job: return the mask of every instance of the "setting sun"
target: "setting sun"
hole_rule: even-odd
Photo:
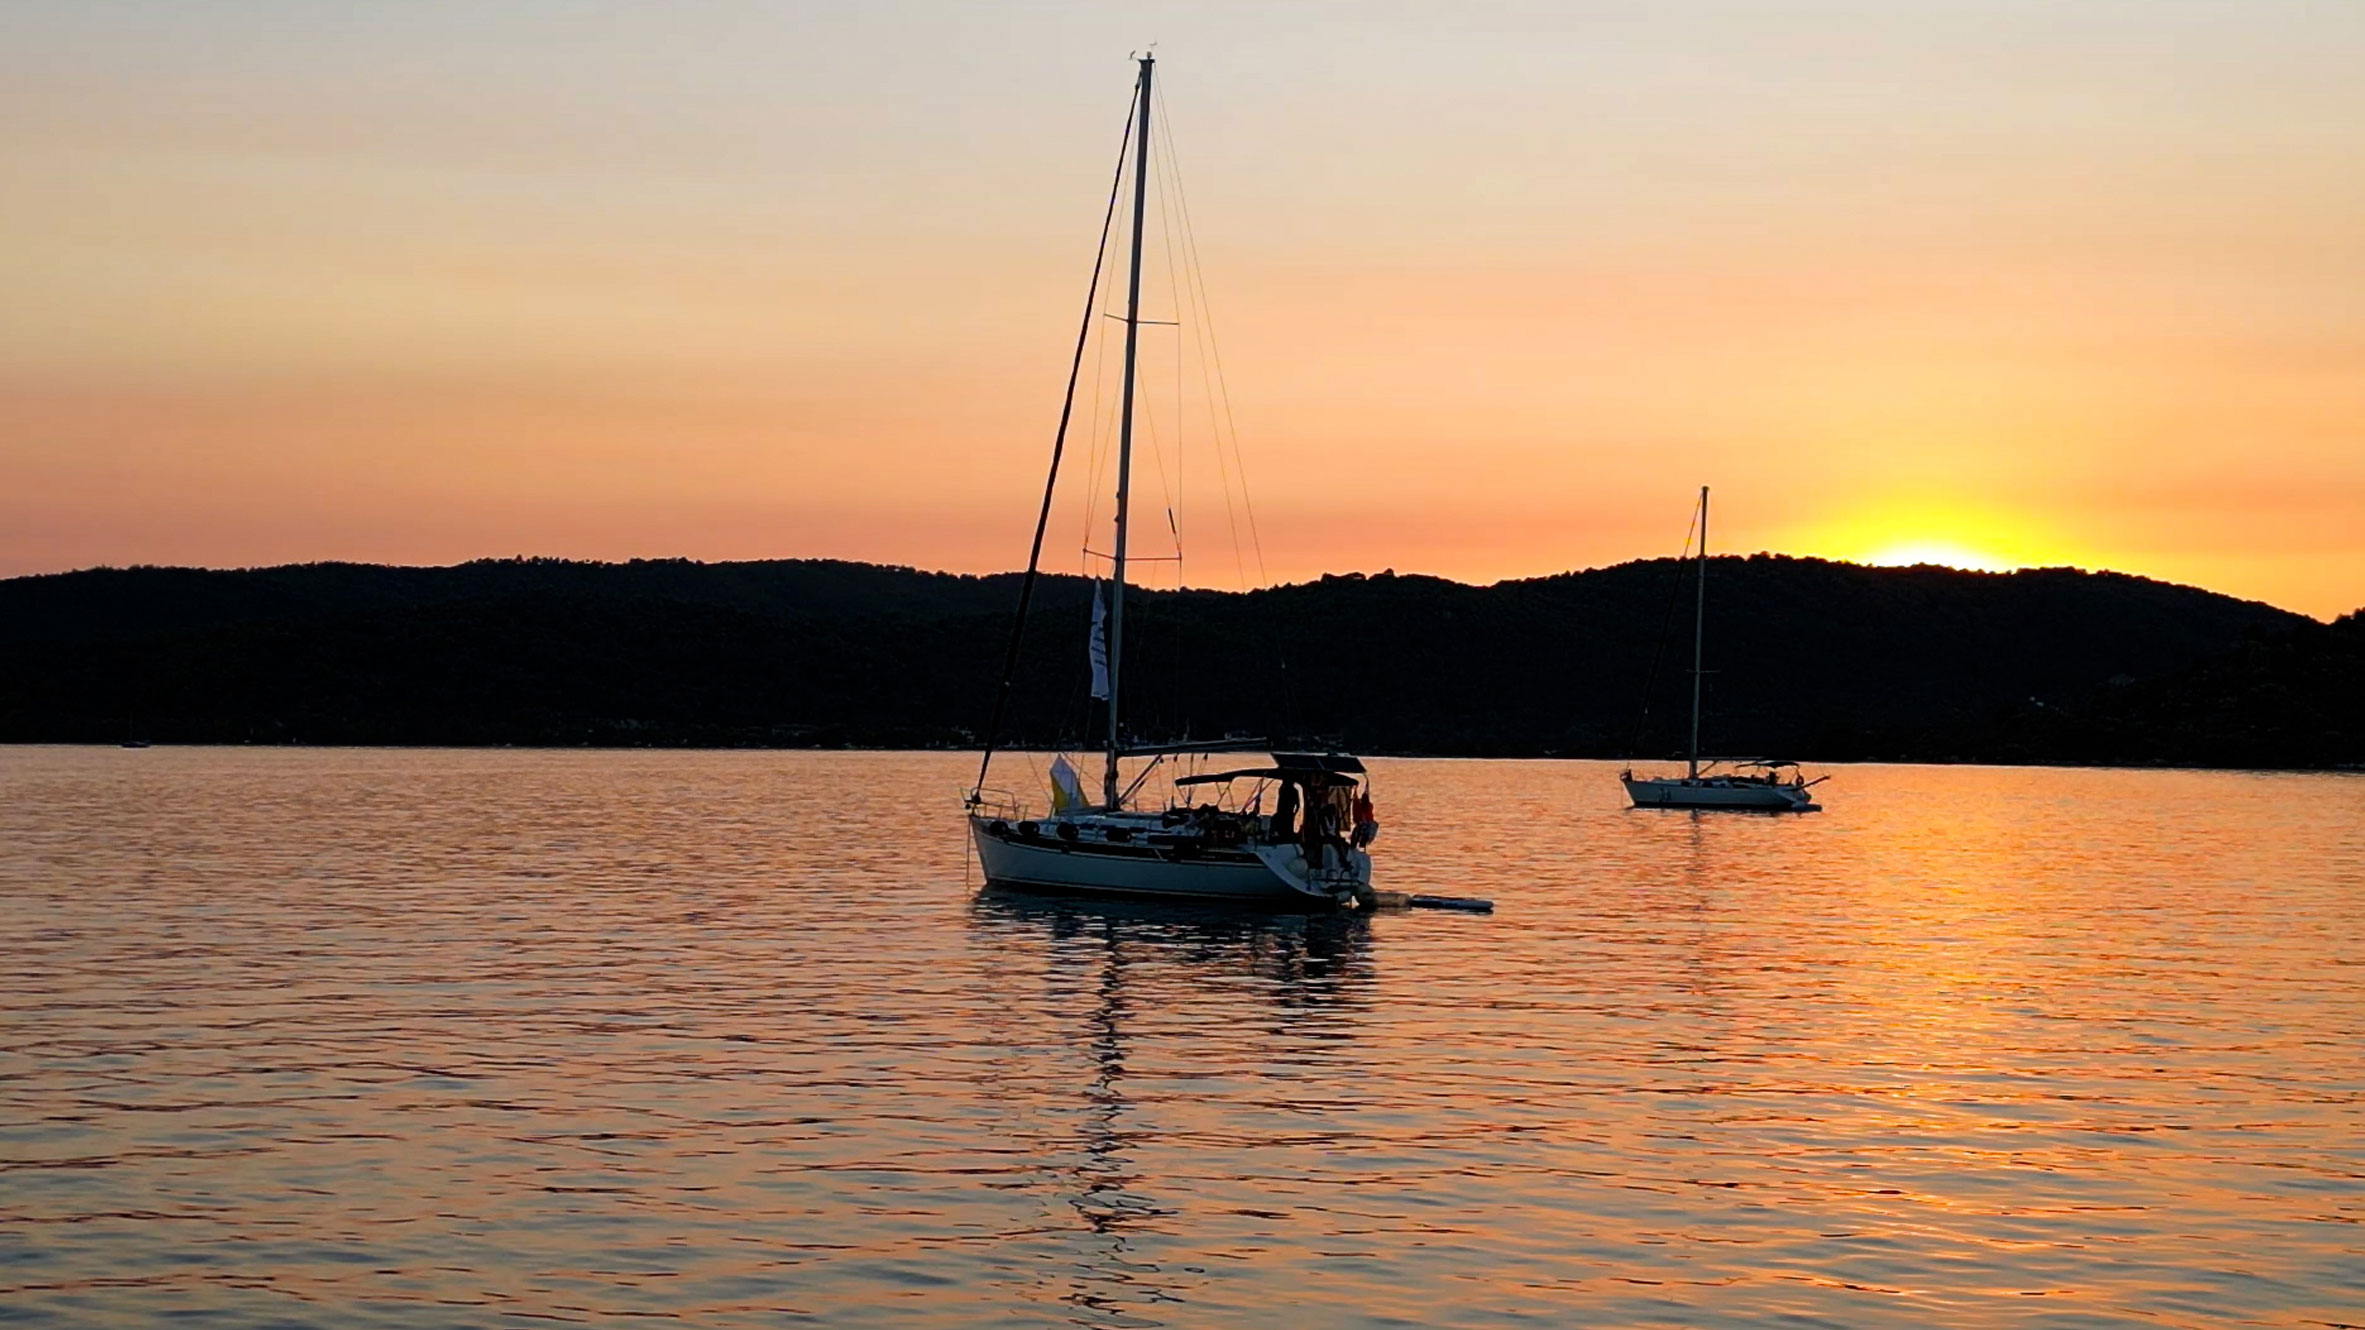
[[[1863,561],[1876,566],[1900,567],[1929,564],[1973,571],[2002,572],[2026,565],[1977,551],[1959,544],[1942,540],[1915,540],[1888,546],[1870,555]]]
[[[2002,572],[2021,568],[2095,564],[2091,551],[2060,535],[2064,525],[2025,507],[1936,495],[1892,493],[1868,497],[1863,506],[1777,534],[1782,544],[1802,552],[1872,566],[1898,567],[1928,564],[1973,571]]]

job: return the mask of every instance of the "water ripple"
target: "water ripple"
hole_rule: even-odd
[[[1497,897],[1498,915],[1243,916],[977,892],[954,823],[954,755],[6,749],[0,760],[0,1323],[425,1326],[519,1323],[1203,1326],[1655,1325],[2365,1325],[2365,781],[2357,777],[1844,767],[1821,816],[1791,821],[1627,812],[1599,763],[1377,762],[1385,886]]]

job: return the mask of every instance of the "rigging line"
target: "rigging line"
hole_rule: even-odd
[[[1051,513],[1086,342],[1093,323],[1091,315],[1097,299],[1107,240],[1115,213],[1125,153],[1136,131],[1136,112],[1129,110],[1119,150],[1119,178],[1112,181],[1112,188],[1069,375],[1044,492],[1033,537],[1028,567],[1022,581],[1016,615],[986,734],[977,783],[972,789],[971,806],[981,797],[1016,668],[1028,612],[1039,571],[1043,541]],[[1145,123],[1137,128],[1146,135],[1150,127]]]
[[[1184,285],[1192,326],[1192,349],[1198,362],[1209,426],[1211,448],[1235,558],[1236,579],[1241,590],[1250,588],[1240,539],[1240,515],[1233,501],[1234,470],[1224,455],[1222,423],[1217,416],[1217,390],[1213,380],[1207,342],[1212,323],[1204,306],[1203,271],[1197,267],[1195,243],[1186,208],[1182,209],[1187,249],[1184,256],[1185,274],[1192,279]],[[1161,161],[1173,179],[1177,199],[1184,199],[1180,169],[1172,150],[1171,128],[1161,93],[1156,96],[1162,129],[1168,135]],[[1243,502],[1246,497],[1245,476],[1240,477]],[[1177,356],[1178,400],[1181,363]]]
[[[1149,409],[1149,403],[1145,400],[1140,416],[1146,427],[1163,495],[1170,513],[1176,502],[1172,489],[1168,484],[1164,457],[1159,434],[1155,421],[1155,412]],[[1128,554],[1129,560],[1136,557]],[[1178,453],[1180,444],[1178,439]]]
[[[1167,482],[1165,460],[1156,421],[1156,414],[1147,400],[1148,394],[1143,393],[1144,400],[1140,416],[1146,428],[1161,489],[1170,518],[1177,500]],[[1136,556],[1129,553],[1128,561],[1149,556]],[[1179,560],[1179,537],[1177,537],[1177,553],[1174,557]],[[1178,455],[1181,444],[1178,439]]]
[[[1169,484],[1167,465],[1157,424],[1157,412],[1148,392],[1143,391],[1140,417],[1147,428],[1155,469],[1169,515],[1178,504],[1179,481]],[[1156,184],[1162,234],[1166,241],[1167,263],[1171,287],[1173,283],[1173,243],[1166,202],[1163,172],[1152,175]],[[1178,474],[1181,466],[1183,442],[1178,427],[1176,469]],[[1181,412],[1181,401],[1178,389],[1175,405],[1179,419]],[[1178,342],[1176,352],[1178,365],[1181,351]]]
[[[1178,332],[1185,317],[1184,287],[1176,274],[1177,251],[1169,181],[1172,174],[1171,153],[1156,154],[1158,207],[1164,262],[1169,282],[1169,296],[1175,313]],[[1173,404],[1176,415],[1176,450],[1174,483],[1168,498],[1168,515],[1177,553],[1179,590],[1180,538],[1174,512],[1181,506],[1187,465],[1187,413],[1185,409],[1183,364],[1185,357],[1182,340],[1178,337],[1173,346],[1175,381]],[[1163,461],[1161,457],[1161,479],[1164,483]]]
[[[1106,392],[1106,364],[1109,339],[1104,335],[1094,339],[1095,370],[1087,455],[1087,481],[1083,491],[1082,537],[1087,543],[1097,512],[1097,500],[1108,459],[1104,406],[1111,415],[1115,409]],[[1104,235],[1096,264],[1105,263],[1111,228],[1104,222]],[[1121,152],[1117,183],[1120,193],[1130,164],[1124,160]],[[1092,571],[1088,558],[1078,557],[1078,575],[1089,576]],[[1100,312],[1108,317],[1105,305]]]
[[[1190,712],[1184,685],[1188,676],[1187,642],[1189,615],[1187,609],[1179,602],[1186,585],[1184,553],[1174,510],[1169,508],[1167,515],[1175,550],[1174,561],[1178,599],[1175,618],[1172,688],[1169,695],[1179,716],[1181,735],[1187,739],[1192,729]]]
[[[1124,405],[1122,394],[1105,391],[1106,363],[1112,338],[1105,329],[1096,330],[1095,393],[1092,459],[1085,494],[1082,535],[1085,557],[1079,558],[1079,574],[1096,578],[1102,575],[1090,559],[1111,560],[1111,556],[1089,551],[1092,530],[1099,517],[1098,500],[1114,489],[1111,473],[1118,461],[1118,443],[1122,433]],[[1122,188],[1133,184],[1133,163],[1120,164],[1120,216],[1130,223],[1133,215],[1135,190]],[[1123,325],[1127,317],[1104,303],[1122,299],[1122,292],[1113,286],[1103,294],[1102,318]],[[1148,414],[1146,399],[1137,413],[1137,419]],[[1146,325],[1156,321],[1135,319],[1136,325]],[[1160,476],[1163,485],[1162,462]]]
[[[1170,201],[1179,197],[1180,181],[1171,150],[1156,153],[1159,217],[1170,298],[1178,326],[1188,320],[1192,336],[1191,347],[1196,350],[1202,321],[1187,278],[1188,260],[1184,258],[1184,276],[1177,275],[1176,208]],[[1189,417],[1184,390],[1186,350],[1179,336],[1173,346],[1176,441],[1175,479],[1167,515],[1174,552],[1175,590],[1182,593],[1188,583],[1177,509],[1181,508],[1187,483],[1188,459],[1187,425]],[[1179,733],[1189,733],[1191,717],[1185,703],[1188,668],[1187,613],[1177,611],[1174,628],[1169,695]],[[1171,129],[1158,90],[1152,94],[1161,127]],[[1214,429],[1211,405],[1209,438],[1220,459],[1220,442]]]
[[[1174,500],[1168,511],[1169,526],[1176,552],[1177,572],[1177,591],[1183,588],[1181,559],[1182,549],[1177,512],[1186,506],[1189,451],[1187,441],[1187,414],[1184,395],[1184,347],[1178,336],[1174,351],[1177,454],[1175,468]],[[1181,300],[1175,300],[1178,321],[1182,315]]]
[[[1253,547],[1259,564],[1258,584],[1271,583],[1261,546],[1261,532],[1257,522],[1237,426],[1228,393],[1228,378],[1224,375],[1212,312],[1211,300],[1206,291],[1204,264],[1199,259],[1195,229],[1188,206],[1187,191],[1182,185],[1177,165],[1177,182],[1190,268],[1197,284],[1194,294],[1204,335],[1203,373],[1207,364],[1213,365],[1213,382],[1208,388],[1211,424],[1217,435],[1217,456],[1221,456],[1225,433],[1229,433],[1232,479],[1237,481]],[[1220,402],[1224,418],[1220,424],[1215,420],[1216,404]],[[1245,588],[1248,580],[1243,569],[1240,579]]]
[[[1628,748],[1626,760],[1631,761],[1639,750],[1645,735],[1651,700],[1655,689],[1655,679],[1661,665],[1684,582],[1684,574],[1689,562],[1694,537],[1698,529],[1698,513],[1695,509],[1672,574],[1666,612],[1643,689],[1634,737]]]
[[[1160,125],[1166,137],[1167,155],[1176,173],[1177,197],[1190,264],[1198,279],[1200,305],[1228,429],[1231,436],[1234,466],[1241,482],[1243,503],[1249,520],[1251,539],[1258,559],[1260,582],[1270,583],[1261,546],[1261,538],[1246,480],[1245,463],[1239,447],[1237,425],[1220,356],[1220,346],[1215,333],[1211,304],[1205,295],[1204,268],[1199,259],[1186,190],[1182,187],[1179,158],[1162,96],[1152,90]]]
[[[1176,178],[1176,194],[1186,248],[1186,267],[1194,279],[1195,304],[1200,313],[1199,326],[1204,329],[1219,400],[1222,404],[1226,431],[1218,431],[1217,445],[1220,458],[1223,432],[1230,433],[1233,472],[1239,483],[1242,507],[1248,519],[1251,542],[1259,567],[1258,584],[1271,585],[1255,513],[1226,376],[1223,371],[1210,300],[1206,292],[1204,265],[1200,258],[1170,119],[1162,96],[1153,90],[1154,113],[1165,136],[1166,158]],[[1293,729],[1306,714],[1294,678],[1289,669],[1286,650],[1276,647],[1275,656],[1280,673],[1282,718]]]
[[[1079,534],[1080,550],[1077,568],[1079,575],[1089,577],[1096,575],[1088,555],[1088,548],[1099,514],[1097,501],[1101,494],[1110,459],[1109,419],[1115,408],[1105,392],[1105,383],[1096,383],[1090,459]],[[1100,361],[1105,361],[1105,338],[1101,355],[1096,363],[1096,376],[1102,368]]]
[[[1107,389],[1110,338],[1103,324],[1095,329],[1095,371],[1090,461],[1083,499],[1081,539],[1087,547],[1100,512],[1098,501],[1110,488],[1110,470],[1115,463],[1122,405],[1119,395]],[[1136,164],[1126,159],[1118,164],[1119,216],[1131,222],[1134,190],[1122,188],[1132,182]],[[1125,317],[1110,305],[1123,297],[1114,283],[1102,293],[1101,318],[1122,323]],[[1087,578],[1099,576],[1089,556],[1079,555],[1078,574]],[[1103,253],[1104,259],[1110,243],[1118,241],[1119,232],[1113,228],[1104,236]],[[1138,96],[1135,107],[1129,109],[1129,116],[1138,113]]]
[[[1188,463],[1187,433],[1190,416],[1185,391],[1186,359],[1201,351],[1198,313],[1187,276],[1187,262],[1176,243],[1173,210],[1163,205],[1179,189],[1171,154],[1161,154],[1161,219],[1170,288],[1179,318],[1191,324],[1191,340],[1187,349],[1178,339],[1174,364],[1178,440],[1178,486],[1178,490],[1187,485]],[[1218,449],[1211,410],[1209,436],[1211,449]],[[1176,276],[1176,259],[1184,258],[1184,276]],[[1185,585],[1178,568],[1177,589]],[[1216,451],[1221,481],[1220,450]],[[1227,513],[1231,506],[1225,493]]]

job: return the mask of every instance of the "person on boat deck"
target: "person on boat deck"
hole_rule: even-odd
[[[1332,788],[1317,795],[1319,802],[1308,809],[1301,846],[1308,864],[1316,868],[1324,868],[1334,864],[1345,865],[1348,845],[1341,835],[1342,811],[1341,804],[1347,794],[1343,788]],[[1328,852],[1335,848],[1335,857]]]
[[[1271,823],[1271,834],[1275,840],[1285,840],[1295,835],[1297,828],[1297,815],[1299,808],[1299,794],[1295,783],[1285,781],[1281,783]]]

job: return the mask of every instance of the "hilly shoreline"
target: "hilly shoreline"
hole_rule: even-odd
[[[958,575],[835,561],[595,563],[518,558],[431,569],[331,563],[244,570],[100,569],[0,581],[0,742],[292,743],[414,745],[972,747],[984,727],[1011,622],[1018,575]],[[2326,768],[2365,762],[2365,615],[2326,624],[2265,605],[2123,574],[2046,569],[1994,574],[1761,555],[1710,560],[1704,733],[1713,751],[1806,759]],[[1689,572],[1662,559],[1479,587],[1424,576],[1348,575],[1251,592],[1129,591],[1128,720],[1144,738],[1246,734],[1336,742],[1366,753],[1660,758],[1680,749],[1688,699],[1689,617],[1669,614]],[[1059,746],[1086,733],[1087,581],[1052,576],[1039,587],[1004,741]]]

